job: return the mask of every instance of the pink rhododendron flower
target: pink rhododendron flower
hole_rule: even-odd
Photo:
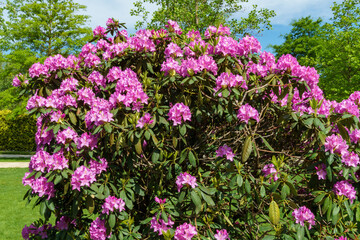
[[[19,79],[20,76],[22,76],[22,74],[19,74],[15,76],[12,82],[12,84],[14,87],[18,87],[21,86],[21,81]]]
[[[344,196],[348,198],[351,202],[351,204],[356,197],[356,191],[354,187],[346,180],[342,180],[344,181],[340,181],[336,183],[335,182],[334,188],[334,192],[339,196]]]
[[[246,56],[251,53],[260,53],[261,49],[261,45],[260,43],[255,37],[251,36],[246,36],[240,40],[238,46],[238,54],[240,55],[244,55]]]
[[[161,199],[156,196],[155,197],[155,201],[161,205],[166,203],[166,197],[165,199]]]
[[[263,169],[262,170],[263,173],[266,178],[268,175],[272,175],[270,177],[270,182],[272,178],[275,181],[277,181],[279,177],[278,178],[279,174],[275,168],[274,164],[270,163],[272,164],[269,164],[265,165]]]
[[[70,218],[66,216],[62,216],[59,220],[58,222],[57,220],[55,227],[56,229],[61,231],[62,230],[67,230],[69,226],[69,224],[71,221],[71,219]]]
[[[318,166],[315,166],[317,177],[318,175],[318,180],[322,180],[321,179],[325,180],[326,178],[327,173],[326,170],[326,165],[323,163]]]
[[[86,148],[93,150],[93,149],[97,147],[97,143],[98,139],[97,136],[95,136],[90,133],[84,132],[81,136],[77,138],[77,145],[79,149]]]
[[[243,105],[239,108],[237,116],[240,121],[244,121],[244,122],[248,123],[248,122],[251,118],[257,121],[258,122],[260,121],[259,116],[259,114],[257,110],[249,105],[250,104],[247,104]]]
[[[226,160],[227,159],[231,161],[233,161],[233,158],[235,155],[232,150],[231,148],[226,145],[222,146],[220,146],[216,151],[216,155],[217,157],[221,157],[226,156]]]
[[[227,233],[226,229],[221,229],[223,230],[216,230],[217,233],[214,236],[216,240],[230,240],[229,234]]]
[[[55,192],[54,183],[52,182],[48,182],[48,179],[42,176],[36,179],[35,178],[34,176],[30,177],[28,177],[30,174],[28,171],[24,176],[22,181],[24,186],[28,185],[32,188],[32,192],[35,193],[36,193],[41,197],[45,195],[49,196],[48,197],[47,199],[49,200],[51,198],[55,196]]]
[[[145,113],[145,115],[139,119],[137,124],[136,127],[143,128],[145,125],[146,124],[150,125],[151,124],[155,121],[152,118],[151,120],[152,116],[148,113]]]
[[[191,76],[192,76],[200,71],[200,66],[197,59],[193,58],[189,58],[187,59],[181,59],[182,64],[181,62],[180,73],[179,73],[182,77]]]
[[[207,55],[203,55],[198,58],[198,63],[201,71],[205,69],[208,71],[212,72],[215,75],[217,75],[218,67],[215,61],[212,56]]]
[[[360,160],[358,155],[354,152],[352,152],[344,151],[342,155],[342,159],[341,161],[347,166],[351,167],[355,167],[359,165],[360,164]]]
[[[172,42],[168,44],[164,52],[166,58],[172,58],[181,57],[183,56],[183,52],[181,48],[175,43]]]
[[[248,89],[246,82],[243,78],[243,77],[239,75],[235,75],[231,73],[223,72],[217,77],[216,82],[216,86],[214,89],[215,93],[216,92],[223,88],[229,88],[231,91],[231,88],[235,87],[239,87],[238,86],[244,89]]]
[[[348,240],[347,237],[344,237],[342,236],[338,238],[333,239],[336,240]]]
[[[108,166],[108,163],[106,159],[104,158],[100,158],[99,161],[93,160],[95,159],[90,160],[90,170],[92,170],[95,174],[99,174],[106,170]]]
[[[102,220],[98,217],[92,222],[89,229],[90,237],[93,240],[105,240],[111,237],[111,232],[108,236],[106,233],[105,220]]]
[[[66,129],[58,132],[57,135],[56,139],[57,143],[61,144],[65,144],[70,142],[72,141],[76,143],[78,138],[78,134],[70,127],[69,127]]]
[[[294,209],[292,215],[295,219],[297,224],[299,224],[302,226],[304,226],[305,221],[306,222],[309,224],[308,228],[311,229],[314,224],[315,226],[315,217],[313,213],[307,207],[303,206],[298,209]]]
[[[197,231],[195,227],[190,224],[186,223],[184,223],[176,228],[174,238],[176,240],[191,240],[196,234],[197,236]]]
[[[172,120],[174,126],[181,124],[182,120],[185,121],[191,121],[191,112],[189,108],[189,107],[182,103],[176,103],[175,105],[171,107],[168,114],[169,116],[169,120]]]
[[[332,153],[336,153],[341,154],[346,152],[348,148],[348,146],[345,141],[340,135],[334,134],[333,135],[326,137],[324,145],[325,149],[325,151],[329,151]]]
[[[93,31],[93,35],[94,37],[97,36],[105,36],[106,29],[100,26],[97,26]]]
[[[192,176],[186,172],[182,173],[177,177],[177,178],[176,182],[178,190],[179,193],[181,189],[184,185],[188,185],[194,188],[199,185],[196,182],[196,177]]]
[[[96,172],[84,166],[79,166],[74,172],[72,176],[71,181],[72,188],[73,190],[78,189],[76,190],[80,191],[82,186],[90,186],[90,184],[96,181]]]
[[[351,142],[356,143],[358,143],[360,139],[360,130],[356,129],[354,130],[349,134]]]
[[[154,216],[150,222],[151,226],[149,227],[152,228],[154,232],[158,232],[158,234],[159,236],[163,234],[163,232],[167,232],[169,228],[170,230],[174,224],[174,223],[169,216],[167,222],[166,222],[162,219],[157,220],[157,216],[158,215]]]
[[[176,21],[168,20],[168,24],[164,26],[169,29],[169,32],[175,32],[176,34],[181,35],[182,34],[182,30],[181,29]]]
[[[120,211],[118,212],[125,210],[125,203],[121,198],[117,198],[114,196],[110,196],[106,198],[104,203],[102,206],[102,213],[108,215],[110,211],[113,212],[115,208],[116,209]]]
[[[176,73],[180,73],[180,70],[181,68],[178,61],[177,61],[172,58],[168,58],[162,63],[161,67],[161,71],[165,72],[165,76],[169,75],[169,73],[171,77],[172,76],[176,74]]]

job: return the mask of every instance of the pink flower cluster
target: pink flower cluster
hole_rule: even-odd
[[[339,196],[344,196],[348,198],[352,203],[355,198],[356,198],[356,191],[354,187],[346,180],[342,180],[344,181],[340,181],[336,183],[335,182],[334,188],[334,192]]]
[[[23,178],[22,182],[24,186],[28,185],[32,188],[32,192],[35,193],[36,193],[41,197],[45,195],[49,196],[48,197],[47,199],[49,200],[51,198],[55,196],[55,192],[54,183],[52,182],[48,182],[48,179],[42,176],[38,177],[40,178],[35,178],[35,176],[33,176],[29,177],[30,173],[25,173],[25,175]]]
[[[182,123],[182,119],[184,121],[191,121],[191,112],[189,108],[189,107],[182,103],[176,103],[175,105],[171,107],[168,114],[169,118],[169,120],[172,120],[174,126],[179,125]]]
[[[230,240],[230,238],[228,232],[227,233],[226,229],[221,229],[223,230],[216,230],[217,232],[214,236],[216,240]]]
[[[174,224],[175,223],[171,220],[171,216],[170,218],[169,216],[167,222],[166,222],[162,219],[161,218],[157,220],[157,216],[158,215],[154,216],[150,222],[151,224],[150,228],[152,228],[154,232],[158,232],[158,234],[159,236],[163,234],[163,232],[167,232],[170,228],[171,229]]]
[[[151,125],[154,121],[155,120],[151,119],[152,117],[149,113],[145,113],[145,115],[139,119],[137,124],[136,127],[142,128],[146,125]]]
[[[216,155],[217,157],[221,157],[226,156],[226,159],[232,161],[233,161],[233,159],[235,155],[232,150],[231,148],[226,145],[222,146],[220,146],[216,151]]]
[[[92,222],[90,228],[89,227],[90,238],[93,240],[105,240],[111,237],[111,232],[108,236],[106,233],[105,220],[102,220],[98,217]]]
[[[34,156],[32,156],[30,161],[29,166],[30,171],[34,171],[33,170],[42,172],[43,173],[48,172],[54,170],[61,170],[67,168],[68,168],[68,159],[65,158],[62,151],[56,153],[52,155],[51,155],[47,152],[42,150],[38,150]]]
[[[360,164],[360,160],[358,155],[354,152],[349,152],[348,149],[349,147],[346,142],[340,135],[334,134],[332,135],[327,137],[325,140],[324,147],[325,145],[325,151],[329,151],[332,153],[336,153],[342,156],[342,162],[347,166],[351,167],[355,167],[359,165]],[[357,137],[358,131],[354,130],[353,132],[349,134],[352,142],[357,142]]]
[[[190,175],[189,173],[185,172],[183,173],[182,173],[178,176],[176,181],[178,192],[180,192],[181,188],[185,185],[192,186],[190,187],[194,188],[199,185],[195,182],[197,182],[196,177]]]
[[[274,181],[277,181],[279,177],[279,173],[278,172],[275,168],[274,164],[270,163],[272,164],[267,164],[263,167],[262,171],[265,177],[268,177],[266,176],[270,175],[270,180],[269,178],[270,182],[273,178]]]
[[[183,224],[177,227],[175,231],[174,239],[177,240],[191,240],[196,234],[197,236],[197,231],[195,227],[192,225],[187,223],[183,223]]]
[[[102,206],[102,213],[108,215],[110,211],[113,212],[115,208],[116,209],[120,211],[118,212],[125,210],[125,203],[121,198],[117,198],[114,196],[110,196],[106,198],[104,203]]]
[[[72,190],[76,189],[80,191],[82,186],[87,186],[89,187],[92,183],[96,181],[96,175],[106,170],[107,166],[107,161],[104,159],[100,159],[101,162],[96,162],[98,161],[92,160],[90,162],[90,168],[88,168],[83,165],[77,168],[74,172],[72,176],[71,180]]]
[[[47,231],[53,228],[51,224],[44,224],[43,226],[39,227],[37,227],[33,224],[32,224],[28,227],[27,228],[26,224],[22,230],[22,235],[23,239],[27,240],[30,239],[30,237],[34,237],[39,236],[42,238],[40,239],[48,239]],[[38,239],[37,237],[36,239]],[[34,238],[31,238],[32,239]]]
[[[308,228],[311,229],[314,224],[315,226],[315,217],[313,213],[307,207],[303,206],[298,209],[294,209],[292,215],[295,219],[297,224],[299,224],[303,227],[306,221],[309,225]]]
[[[256,120],[258,122],[260,121],[259,116],[259,114],[257,110],[248,104],[246,104],[241,106],[240,105],[237,116],[239,120],[244,122],[248,123],[249,120],[252,119]]]
[[[323,179],[324,181],[326,178],[327,173],[326,170],[326,165],[323,163],[322,162],[319,166],[315,166],[316,172],[317,175],[319,180]]]
[[[217,77],[216,82],[216,86],[214,89],[215,93],[216,92],[223,88],[229,88],[229,90],[231,90],[230,88],[236,87],[238,86],[244,89],[248,89],[246,82],[243,78],[243,77],[239,75],[235,75],[231,73],[223,72]]]

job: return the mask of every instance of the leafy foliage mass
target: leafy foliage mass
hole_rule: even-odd
[[[209,26],[202,37],[197,31],[183,32],[175,22],[169,20],[167,30],[139,30],[134,37],[128,37],[126,31],[117,29],[122,25],[110,18],[106,28],[99,27],[94,30],[95,41],[84,46],[78,57],[51,56],[43,64],[35,63],[26,75],[21,75],[14,79],[14,84],[33,94],[26,108],[38,117],[36,138],[38,151],[31,159],[29,170],[22,182],[31,187],[24,198],[39,206],[43,218],[24,228],[22,236],[26,239],[192,239],[341,239],[358,237],[360,217],[359,186],[359,91],[340,103],[326,100],[318,86],[319,76],[314,68],[300,66],[294,57],[285,54],[276,61],[272,54],[260,51],[261,46],[255,38],[246,36],[238,41],[231,39],[229,28]],[[56,216],[56,226],[48,224],[49,216]]]
[[[20,115],[15,118],[12,117],[12,112],[9,110],[0,110],[0,150],[25,151],[34,151],[36,148],[35,140],[34,139],[34,135],[36,131],[36,122],[33,116],[24,115]],[[21,131],[21,134],[18,133]]]

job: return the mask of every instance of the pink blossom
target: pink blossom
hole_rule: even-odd
[[[359,165],[360,164],[360,160],[358,155],[354,152],[352,152],[344,151],[342,155],[342,159],[341,161],[347,166],[351,167],[355,167]]]
[[[105,88],[106,86],[106,80],[103,75],[101,75],[98,71],[94,71],[89,75],[88,79],[90,82],[98,86],[101,86]]]
[[[179,73],[181,68],[178,62],[172,58],[168,58],[162,63],[161,67],[161,71],[165,72],[165,76],[167,76],[169,73],[172,76],[176,74],[174,73]]]
[[[333,239],[336,240],[348,240],[347,237],[344,237],[342,236],[338,238]]]
[[[22,181],[24,186],[28,185],[32,188],[32,192],[35,193],[36,193],[41,197],[45,195],[49,196],[48,197],[47,199],[49,200],[51,198],[55,196],[55,192],[54,183],[52,182],[48,182],[48,179],[42,176],[36,179],[35,178],[34,176],[30,177],[29,178],[30,173],[25,173],[25,175]]]
[[[20,82],[19,77],[22,77],[22,74],[19,74],[15,76],[12,82],[12,84],[14,87],[18,87],[21,86],[21,80]]]
[[[164,52],[166,58],[172,58],[181,57],[183,56],[182,49],[175,43],[172,42],[168,44]]]
[[[92,170],[84,166],[79,166],[74,172],[72,176],[71,181],[72,188],[73,190],[77,189],[79,192],[81,188],[83,186],[90,186],[90,184],[96,181],[96,173]]]
[[[230,240],[229,234],[227,233],[226,229],[221,229],[223,230],[216,230],[217,232],[214,236],[216,240]]]
[[[105,36],[106,29],[100,26],[97,26],[93,31],[93,35],[94,37],[99,36]]]
[[[207,55],[203,55],[199,57],[198,62],[200,68],[200,72],[201,71],[205,69],[208,71],[212,72],[215,75],[217,75],[218,67],[215,61],[212,56]]]
[[[325,151],[329,151],[332,153],[336,153],[341,154],[347,151],[348,147],[345,140],[339,135],[335,134],[331,134],[333,135],[326,137],[324,145],[325,149]]]
[[[191,121],[191,112],[188,106],[187,106],[182,103],[177,103],[172,107],[171,107],[168,114],[169,116],[169,120],[172,120],[174,126],[179,125],[181,124],[182,120],[185,121]]]
[[[167,232],[169,228],[170,230],[174,224],[173,220],[172,222],[170,215],[168,218],[168,221],[166,222],[162,219],[157,220],[157,215],[153,217],[150,223],[151,224],[150,228],[152,228],[154,232],[158,232],[158,234],[159,236],[163,234],[163,232]]]
[[[166,197],[165,199],[161,199],[156,196],[155,197],[155,201],[161,205],[166,203]]]
[[[169,32],[173,32],[179,35],[183,34],[182,33],[182,30],[181,29],[176,21],[168,20],[168,24],[164,26],[169,29]]]
[[[237,50],[239,55],[243,55],[247,56],[248,54],[255,53],[260,53],[261,49],[261,47],[260,43],[255,37],[251,36],[246,36],[240,40],[238,44],[238,50]]]
[[[38,228],[33,224],[31,224],[28,228],[26,224],[22,230],[22,235],[23,239],[29,240],[30,236],[36,236],[38,233]]]
[[[270,163],[272,164],[269,164],[265,165],[263,169],[262,170],[263,173],[266,178],[268,175],[272,175],[270,177],[270,182],[272,178],[275,181],[277,181],[279,177],[278,178],[279,174],[275,168],[274,164]]]
[[[115,208],[116,209],[120,211],[118,212],[125,210],[125,203],[121,198],[117,198],[114,196],[110,196],[106,198],[104,203],[102,206],[102,213],[108,215],[110,211],[113,212]]]
[[[174,238],[176,240],[191,240],[197,233],[196,227],[192,226],[191,224],[185,223],[176,228]]]
[[[69,226],[69,224],[71,221],[71,219],[70,218],[66,216],[62,216],[59,220],[59,221],[56,222],[55,228],[60,231],[63,230],[67,230]]]
[[[192,76],[197,73],[200,72],[200,66],[197,59],[193,58],[189,58],[185,60],[183,59],[181,59],[182,63],[180,69],[180,74],[182,77],[191,76]]]
[[[95,174],[99,174],[106,170],[108,166],[108,163],[106,159],[104,158],[100,158],[99,161],[96,161],[92,159],[91,161],[90,159],[90,170],[92,170]]]
[[[66,129],[58,132],[56,139],[57,143],[61,144],[65,144],[73,141],[74,142],[76,143],[78,138],[78,136],[76,132],[70,127],[69,127]]]
[[[200,32],[199,31],[191,30],[186,34],[187,37],[193,41],[194,40],[200,40],[201,38]]]
[[[240,121],[244,121],[244,122],[248,123],[248,122],[251,118],[257,121],[258,122],[260,121],[259,117],[259,113],[258,112],[255,108],[251,107],[248,103],[244,105],[243,105],[239,108],[237,116]]]
[[[59,90],[65,93],[66,92],[70,92],[76,90],[78,85],[78,80],[77,80],[74,78],[68,78],[64,80],[63,80],[61,84],[59,89],[61,89]]]
[[[108,236],[106,233],[105,220],[102,220],[98,217],[92,222],[89,229],[90,237],[93,240],[105,240],[111,237],[111,232]]]
[[[360,130],[356,129],[355,129],[349,134],[351,142],[355,143],[355,144],[359,142],[360,138]]]
[[[217,157],[221,157],[226,156],[227,161],[228,160],[233,161],[233,158],[235,155],[230,147],[229,147],[225,144],[224,146],[220,146],[216,151],[216,155]]]
[[[90,133],[84,132],[77,140],[77,145],[79,149],[86,148],[93,150],[93,149],[97,147],[98,138]]]
[[[356,197],[356,191],[354,187],[346,180],[342,180],[344,181],[340,181],[336,183],[335,182],[334,188],[334,192],[339,196],[344,196],[350,199],[351,203],[353,202],[353,201]]]
[[[315,166],[317,177],[318,175],[318,180],[322,180],[321,179],[325,180],[326,178],[327,173],[326,170],[326,165],[323,163],[318,166]]]
[[[315,217],[313,213],[307,207],[303,206],[298,209],[294,209],[292,215],[295,219],[297,224],[299,224],[304,227],[304,223],[307,222],[308,222],[309,226],[308,227],[310,230],[314,224],[315,226]]]
[[[145,113],[145,115],[139,119],[137,124],[136,127],[143,128],[147,123],[147,125],[151,125],[154,121],[155,120],[151,119],[152,117],[149,113]]]
[[[190,187],[194,188],[199,185],[196,182],[196,177],[192,176],[186,172],[182,173],[177,177],[177,178],[176,182],[178,190],[179,193],[181,189],[184,185],[192,186]]]
[[[36,63],[32,65],[29,70],[29,74],[31,78],[40,77],[42,75],[46,77],[48,77],[49,76],[48,71],[49,73],[49,68],[44,65],[43,65],[39,63]]]
[[[246,82],[243,78],[243,77],[239,75],[235,75],[231,73],[223,72],[217,77],[216,82],[216,86],[214,89],[215,93],[216,92],[223,88],[229,88],[229,90],[234,87],[238,87],[238,86],[244,89],[248,89]]]

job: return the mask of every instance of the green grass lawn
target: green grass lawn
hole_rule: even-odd
[[[0,158],[0,162],[28,162],[31,160],[28,158]]]
[[[37,220],[40,216],[38,208],[33,209],[31,204],[25,207],[25,201],[22,200],[25,193],[29,188],[22,185],[22,179],[27,169],[17,168],[5,168],[0,170],[0,240],[13,240],[22,239],[21,232],[24,225],[29,225],[35,220]]]

